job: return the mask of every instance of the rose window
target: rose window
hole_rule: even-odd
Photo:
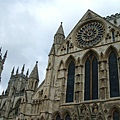
[[[76,36],[76,41],[78,46],[83,47],[89,47],[95,45],[101,41],[105,33],[105,29],[103,23],[95,21],[92,21],[92,22],[85,24],[79,29],[78,30]]]

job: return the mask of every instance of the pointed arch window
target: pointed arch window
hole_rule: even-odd
[[[69,40],[67,43],[67,53],[69,53]]]
[[[71,61],[68,68],[68,72],[67,83],[66,96],[66,102],[73,102],[74,96],[74,84],[75,70],[75,66],[74,61]]]
[[[109,56],[109,75],[110,89],[110,97],[115,97],[119,96],[119,84],[118,73],[118,69],[117,58],[116,54],[112,51]]]
[[[111,32],[112,32],[112,39],[114,43],[115,40],[115,30],[113,28]]]
[[[56,118],[56,120],[61,120],[60,117],[59,113]]]
[[[113,113],[113,120],[120,120],[120,115],[118,111],[116,109]]]
[[[70,120],[70,117],[68,113],[65,117],[65,120]]]
[[[84,100],[91,100],[98,99],[98,62],[96,57],[92,54],[90,54],[86,60],[85,65],[85,85],[84,90],[85,88],[84,92],[85,90],[84,95]]]

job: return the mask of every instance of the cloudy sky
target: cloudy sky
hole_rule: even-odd
[[[36,61],[38,61],[39,72],[40,82],[41,83],[45,77],[46,67],[47,67],[48,55],[53,42],[54,35],[56,32],[61,22],[63,22],[63,26],[65,34],[66,37],[72,29],[88,9],[90,9],[103,17],[117,13],[120,13],[120,5],[119,0],[0,0],[0,47],[2,47],[2,52],[4,56],[5,51],[8,50],[8,55],[6,61],[4,65],[4,69],[2,75],[2,81],[0,85],[0,95],[2,91],[6,89],[8,81],[9,80],[12,68],[15,67],[15,71],[19,66],[19,73],[24,63],[25,65],[25,74],[27,70],[27,69],[32,70],[34,66]]]

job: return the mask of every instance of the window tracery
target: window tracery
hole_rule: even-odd
[[[101,41],[105,33],[105,29],[103,23],[99,21],[92,21],[90,22],[89,22],[81,26],[78,30],[76,36],[76,40],[77,46],[82,47],[89,47],[95,45]]]
[[[110,97],[116,97],[120,95],[119,90],[119,84],[118,73],[118,69],[117,58],[116,54],[112,51],[109,56],[109,75],[110,89]]]
[[[61,120],[59,113],[56,117],[56,120]]]
[[[98,99],[98,63],[97,59],[93,54],[89,54],[89,55],[85,63],[85,78],[84,93],[84,99],[87,100],[91,100]]]
[[[70,115],[68,113],[65,117],[65,120],[70,120]]]
[[[74,96],[74,84],[75,70],[75,65],[73,60],[72,60],[69,65],[68,68],[68,74],[67,83],[66,96],[66,102],[73,102]]]
[[[113,120],[120,120],[120,115],[118,111],[116,110],[114,110],[113,115]]]

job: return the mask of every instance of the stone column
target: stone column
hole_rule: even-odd
[[[104,61],[100,61],[99,64],[99,93],[100,99],[104,99],[108,98],[108,93],[107,95],[108,91],[108,85],[107,72],[106,65],[107,61],[103,60]]]
[[[76,102],[80,102],[83,101],[83,65],[78,65],[80,66],[76,66],[76,70],[75,83],[75,98]]]

